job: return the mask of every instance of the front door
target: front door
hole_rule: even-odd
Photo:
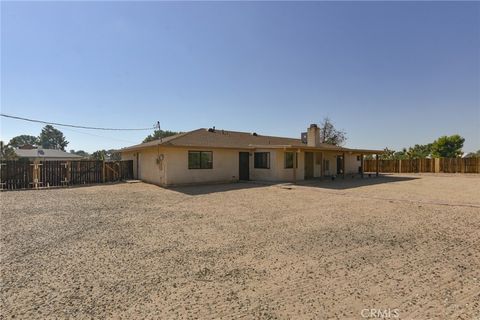
[[[337,156],[337,174],[342,174],[344,169],[343,166],[343,156]]]
[[[249,180],[249,152],[239,152],[239,180]]]
[[[305,175],[305,179],[310,179],[314,177],[314,153],[310,152],[306,152],[305,155],[305,171],[304,169]]]

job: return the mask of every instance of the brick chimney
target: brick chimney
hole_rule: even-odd
[[[311,124],[309,128],[307,130],[307,145],[312,147],[319,146],[320,144],[320,128],[316,125],[318,124]]]

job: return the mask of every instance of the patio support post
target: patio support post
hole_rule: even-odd
[[[376,175],[378,178],[379,174],[379,158],[378,154],[375,155],[376,161]]]
[[[361,178],[364,178],[364,155],[362,154],[360,155],[361,165]]]
[[[342,157],[342,170],[343,178],[345,178],[345,170],[346,172],[345,167],[345,152],[343,152]]]

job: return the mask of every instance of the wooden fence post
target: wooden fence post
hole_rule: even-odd
[[[105,169],[105,160],[103,160],[102,163],[102,178],[104,184],[106,182]]]
[[[37,189],[40,187],[38,186],[44,183],[40,181],[41,174],[40,173],[40,166],[43,164],[40,164],[39,160],[35,160],[30,166],[32,166],[33,174],[33,181],[32,183],[34,188]]]
[[[2,167],[7,165],[5,164],[7,163],[0,163],[0,188],[2,191],[5,187],[6,185],[7,184],[3,182],[3,171]]]

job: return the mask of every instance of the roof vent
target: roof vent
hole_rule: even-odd
[[[252,134],[253,136],[257,136],[259,135],[255,132],[253,132]]]

